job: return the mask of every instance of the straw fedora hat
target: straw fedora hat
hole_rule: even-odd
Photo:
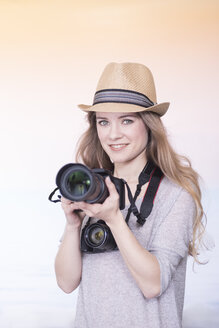
[[[149,111],[154,112],[161,116],[165,114],[169,106],[169,102],[157,103],[156,93],[154,81],[151,71],[144,65],[136,63],[109,63],[105,68],[99,80],[94,97],[93,104],[91,105],[85,105],[81,104],[77,106],[84,111],[88,112],[92,111],[99,112],[136,112]]]

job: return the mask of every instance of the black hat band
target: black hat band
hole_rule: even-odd
[[[123,103],[135,105],[140,106],[147,108],[156,105],[156,103],[153,103],[148,97],[141,93],[129,90],[119,89],[104,89],[96,92],[94,98],[93,105],[99,104],[102,103]]]

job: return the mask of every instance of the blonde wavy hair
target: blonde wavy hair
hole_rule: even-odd
[[[168,140],[167,134],[159,115],[151,112],[141,112],[136,113],[143,121],[148,131],[149,140],[146,149],[146,154],[147,160],[151,161],[161,169],[165,176],[186,190],[192,197],[195,203],[196,210],[193,228],[193,238],[190,243],[189,248],[189,253],[197,263],[201,263],[198,259],[198,250],[202,242],[202,238],[205,228],[203,221],[204,215],[201,199],[201,192],[199,184],[199,176],[196,171],[192,168],[191,163],[187,157],[178,154],[174,151]],[[114,167],[109,157],[103,149],[98,138],[96,127],[96,116],[95,112],[89,112],[87,115],[89,126],[87,130],[79,140],[77,153],[76,154],[76,162],[82,162],[90,168],[102,168],[107,169],[113,172]]]

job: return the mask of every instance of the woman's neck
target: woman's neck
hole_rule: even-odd
[[[133,184],[137,184],[139,175],[145,166],[147,162],[146,157],[142,158],[137,161],[136,160],[125,163],[115,163],[114,168],[114,176],[120,178],[121,178],[128,182],[126,183]]]

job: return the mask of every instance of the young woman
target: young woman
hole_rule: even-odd
[[[105,69],[99,81],[92,106],[79,105],[80,108],[88,113],[89,128],[81,138],[76,159],[91,168],[103,168],[111,171],[113,176],[124,179],[128,184],[133,195],[135,194],[138,178],[147,163],[152,163],[161,170],[164,176],[161,181],[154,200],[153,208],[144,225],[138,224],[135,214],[131,213],[128,223],[125,221],[130,205],[126,194],[126,207],[121,211],[119,207],[119,195],[113,183],[108,176],[105,181],[110,194],[102,204],[89,204],[85,202],[74,202],[62,197],[61,202],[66,218],[66,225],[61,244],[55,262],[55,268],[58,284],[66,293],[70,293],[80,285],[75,323],[75,328],[95,327],[118,328],[161,328],[165,327],[172,328],[182,327],[182,317],[187,257],[190,253],[197,262],[197,242],[203,230],[201,196],[197,175],[186,158],[176,154],[170,145],[160,117],[168,110],[169,103],[157,104],[155,88],[152,74],[144,65],[132,63],[110,63]],[[104,220],[109,227],[117,244],[118,250],[92,254],[83,253],[80,249],[81,228],[90,216],[93,221]],[[140,208],[150,181],[143,185],[135,205]]]

